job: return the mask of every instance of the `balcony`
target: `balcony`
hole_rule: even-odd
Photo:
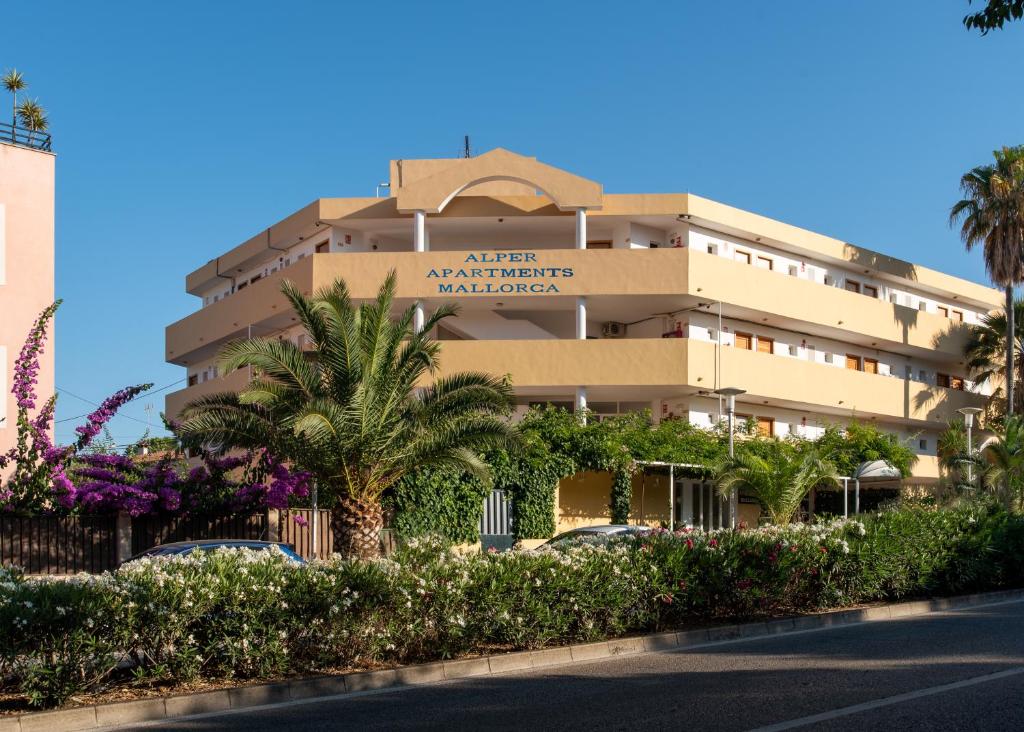
[[[418,299],[428,302],[461,301],[486,307],[499,300],[521,308],[534,307],[542,297],[545,307],[570,310],[577,295],[614,303],[617,298],[649,298],[652,310],[663,311],[721,300],[728,307],[781,329],[814,330],[831,338],[932,359],[938,353],[959,360],[964,334],[954,330],[949,319],[777,272],[764,270],[698,251],[683,249],[626,250],[581,250],[562,249],[530,252],[470,251],[347,253],[320,254],[307,258],[167,327],[166,359],[182,365],[213,355],[220,344],[245,334],[249,325],[281,329],[289,324],[287,304],[279,291],[281,280],[287,277],[307,293],[342,276],[357,299],[372,298],[389,270],[398,273],[398,296],[404,305]],[[529,261],[467,261],[470,257],[485,258],[514,254]]]
[[[608,394],[628,392],[638,398],[660,398],[670,394],[693,395],[715,389],[716,348],[713,344],[687,339],[533,340],[507,341],[445,341],[442,347],[440,375],[471,370],[510,376],[516,389],[534,393],[566,392],[581,384]],[[864,419],[876,418],[934,428],[946,423],[960,407],[983,405],[986,397],[962,391],[928,386],[914,381],[844,369],[754,351],[722,349],[721,383],[746,388],[743,403],[767,402],[775,406]],[[238,372],[169,394],[166,400],[166,414],[173,419],[187,401],[215,391],[238,389],[245,383],[245,372]]]
[[[18,146],[49,152],[52,144],[51,135],[44,131],[38,131],[26,129],[19,126],[13,126],[9,123],[0,122],[0,142],[11,143]]]

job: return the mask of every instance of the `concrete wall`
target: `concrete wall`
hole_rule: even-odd
[[[55,157],[51,153],[23,148],[0,142],[0,355],[3,359],[0,380],[0,417],[6,417],[0,424],[0,452],[4,452],[15,443],[17,404],[10,393],[13,363],[33,322],[40,312],[54,300],[54,251]],[[54,355],[56,348],[52,332],[41,359],[37,389],[39,406],[54,393]]]

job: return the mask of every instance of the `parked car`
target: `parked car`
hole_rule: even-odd
[[[556,536],[544,543],[541,547],[552,547],[562,545],[576,539],[596,538],[616,536],[628,536],[649,533],[651,529],[645,526],[607,524],[582,527],[565,532]]]
[[[305,560],[292,549],[289,545],[277,542],[249,540],[213,539],[209,540],[183,541],[158,545],[137,554],[125,561],[127,563],[145,557],[180,555],[186,554],[196,551],[212,551],[222,548],[236,549],[265,550],[275,547],[296,563],[305,564]]]

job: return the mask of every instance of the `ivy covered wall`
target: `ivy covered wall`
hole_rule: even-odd
[[[713,467],[727,456],[727,435],[723,429],[702,429],[682,420],[669,420],[652,427],[647,411],[582,424],[577,415],[560,408],[548,407],[531,410],[519,424],[523,445],[517,452],[494,451],[484,456],[492,468],[493,485],[450,471],[424,470],[401,482],[390,499],[394,514],[393,526],[404,535],[439,533],[456,542],[478,542],[482,502],[492,488],[504,489],[512,499],[514,531],[517,539],[548,538],[555,532],[555,497],[559,481],[585,470],[608,471],[613,476],[609,510],[612,523],[625,523],[630,517],[633,478],[643,461],[681,463]],[[885,459],[908,475],[915,458],[914,452],[897,438],[870,425],[852,424],[844,429],[830,428],[815,442],[788,437],[785,441],[795,451],[814,444],[843,471],[866,460]],[[759,450],[767,440],[754,435],[748,425],[747,434],[737,441],[737,450]]]

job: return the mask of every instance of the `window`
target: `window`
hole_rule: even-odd
[[[329,246],[329,242],[325,241],[316,245],[315,249],[315,253],[324,253],[328,252]]]
[[[746,264],[751,264],[751,253],[739,250],[736,250],[734,254],[735,260]]]
[[[949,309],[944,306],[937,306],[937,312],[940,316],[945,318],[949,318]]]
[[[941,387],[950,388],[951,384],[951,379],[949,375],[941,373],[936,373],[936,385]]]
[[[927,450],[928,448],[928,441],[926,438],[923,438],[919,439],[919,449],[922,450]]]
[[[952,310],[952,319],[957,322],[962,323],[964,322],[964,314],[962,311]]]
[[[250,283],[254,283],[262,279],[263,274],[258,274],[254,276],[249,280]]]
[[[872,298],[877,299],[878,297],[878,291],[877,287],[868,285],[863,285],[863,294]]]
[[[187,385],[190,387],[198,385],[198,374],[193,374],[188,376],[188,380]]]
[[[757,434],[763,437],[773,437],[775,433],[774,428],[774,419],[769,417],[759,417],[756,418],[756,424]]]
[[[746,423],[753,419],[752,415],[736,413],[734,416],[736,426],[740,428],[744,427]]]
[[[757,351],[763,353],[772,354],[774,351],[774,339],[761,336],[758,336],[757,341]]]
[[[861,360],[859,356],[848,354],[846,356],[846,368],[852,370],[862,370]]]
[[[752,338],[751,334],[741,333],[737,332],[734,336],[734,345],[735,347],[747,350],[751,350],[752,344]]]
[[[240,291],[246,287],[247,287],[248,283],[249,282],[241,282],[243,283],[238,284],[236,288],[236,291]]]
[[[964,380],[962,377],[952,376],[950,379],[950,387],[957,390],[963,391],[965,386]]]
[[[860,294],[861,290],[860,284],[856,281],[847,279],[845,283],[845,289],[848,291]]]
[[[612,241],[588,241],[586,247],[588,249],[612,249]]]
[[[878,362],[876,359],[864,358],[864,371],[867,373],[878,374]]]
[[[759,255],[757,256],[756,265],[757,267],[769,270],[773,270],[773,262],[771,258]]]

